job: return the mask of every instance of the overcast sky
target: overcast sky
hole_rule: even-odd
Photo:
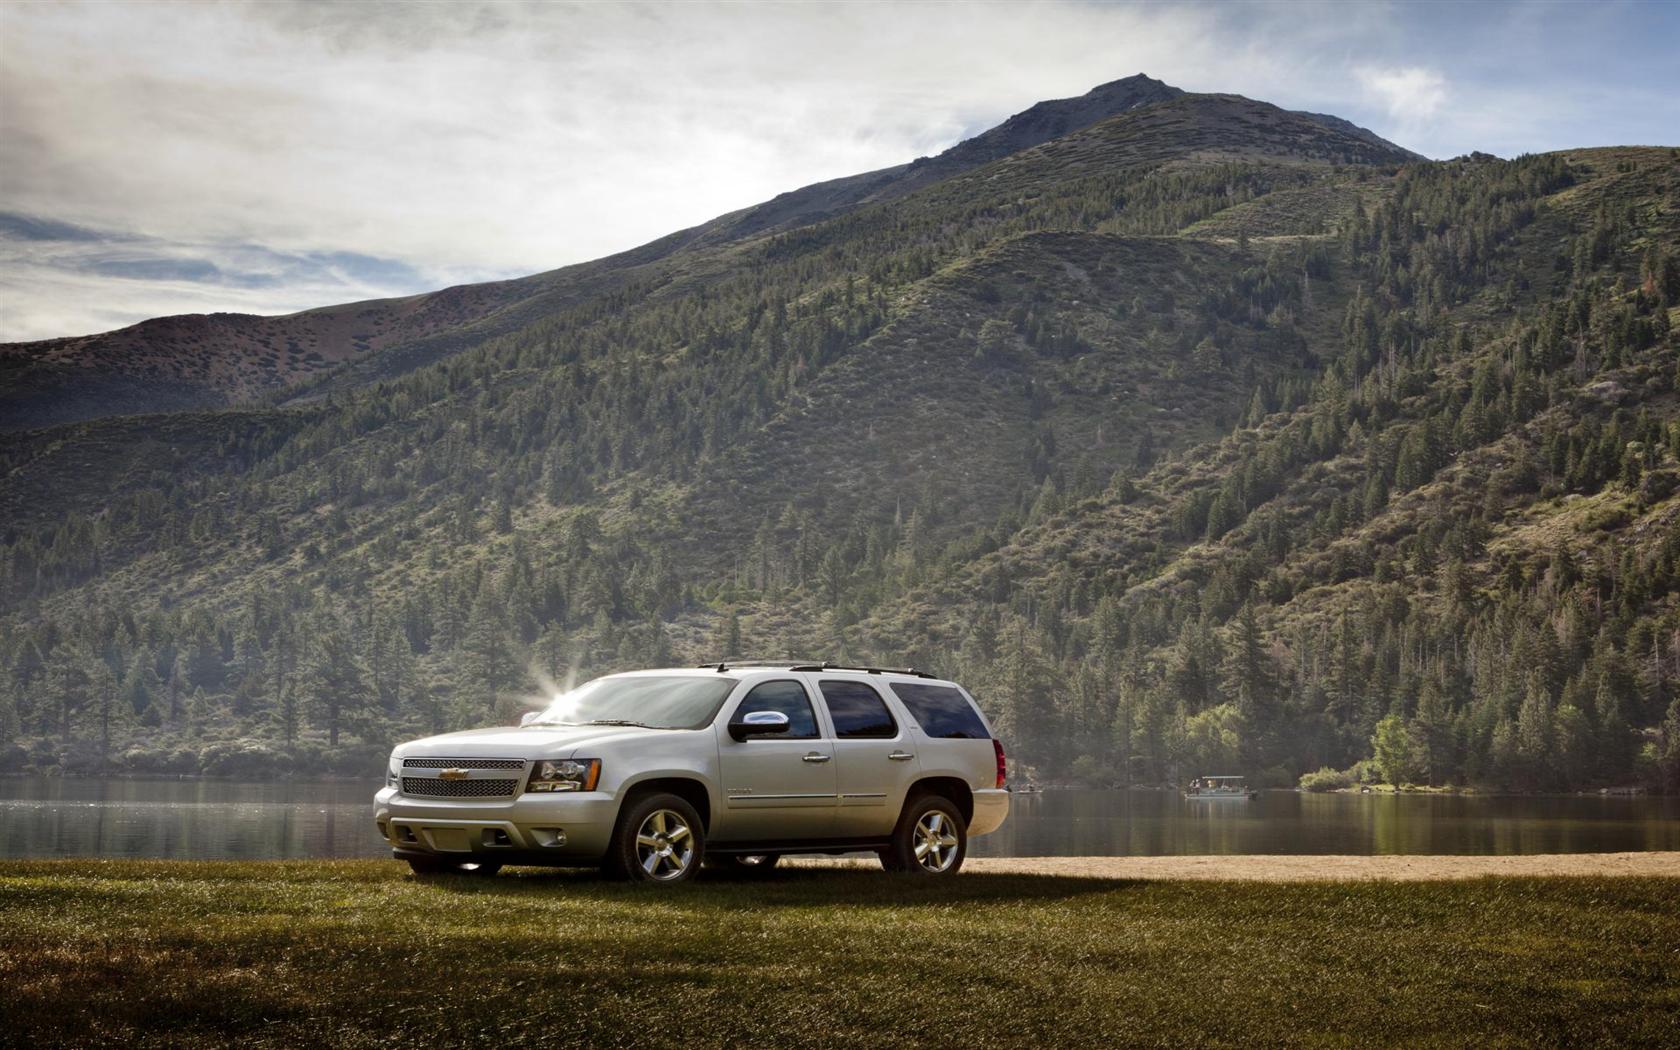
[[[1142,71],[1186,90],[1236,92],[1290,107],[1338,114],[1433,157],[1480,150],[1504,155],[1602,143],[1680,144],[1680,3],[1355,4],[686,4],[678,5],[442,4],[0,3],[0,341],[101,331],[160,314],[206,311],[278,312],[550,269],[623,249],[810,182],[906,161],[944,148],[1041,99],[1081,94],[1096,84]]]

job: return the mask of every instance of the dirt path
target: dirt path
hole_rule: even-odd
[[[1184,879],[1266,881],[1446,880],[1488,876],[1619,875],[1680,877],[1680,852],[1633,852],[1623,853],[1486,856],[1429,855],[1258,855],[1119,857],[970,858],[962,870],[973,873],[1050,875],[1090,878],[1175,880]],[[849,865],[873,862],[811,859],[800,863]]]

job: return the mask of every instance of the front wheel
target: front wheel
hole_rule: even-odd
[[[889,871],[926,876],[954,875],[960,869],[966,854],[967,837],[966,824],[954,803],[942,796],[924,795],[908,802],[894,833],[890,848],[882,852],[883,866]]]
[[[689,880],[700,869],[704,854],[704,831],[698,814],[690,803],[675,794],[660,793],[635,801],[623,815],[613,841],[608,870],[628,876],[632,881],[669,884]]]

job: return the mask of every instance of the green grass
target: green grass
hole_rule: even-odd
[[[758,883],[710,877],[670,892],[637,888],[574,873],[510,872],[490,881],[459,877],[419,883],[391,862],[198,863],[65,861],[0,863],[0,1029],[9,1045],[380,1044],[767,1046],[1492,1045],[1669,1043],[1680,1037],[1680,879],[1492,879],[1469,882],[1309,884],[1130,882],[973,874],[933,887],[870,872],[790,870]]]

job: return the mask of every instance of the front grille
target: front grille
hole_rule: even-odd
[[[470,758],[404,758],[403,762],[404,768],[446,768],[523,770],[525,763],[524,759]]]
[[[424,777],[403,777],[402,782],[402,792],[408,795],[440,797],[506,797],[514,795],[519,782],[515,779],[480,779],[448,780]]]

